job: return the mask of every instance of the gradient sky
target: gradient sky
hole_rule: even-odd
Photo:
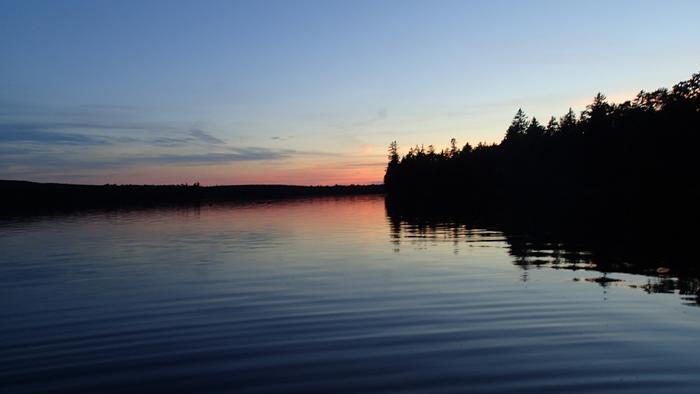
[[[518,107],[544,121],[551,115],[561,116],[570,106],[580,112],[598,90],[617,102],[633,97],[638,91],[670,86],[700,70],[700,1],[376,1],[64,1],[0,0],[0,178],[73,183],[187,183],[218,184],[256,183],[335,184],[381,182],[388,142],[396,139],[403,151],[415,144],[446,146],[453,136],[461,143],[499,142]]]

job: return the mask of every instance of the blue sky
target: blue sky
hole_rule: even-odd
[[[445,146],[453,136],[460,142],[499,142],[517,107],[543,120],[572,108],[580,111],[598,90],[617,102],[631,97],[640,90],[669,86],[700,70],[700,1],[485,1],[185,1],[0,1],[0,178],[81,183],[278,183],[323,184],[381,181],[386,145],[396,139],[403,148],[417,144]]]

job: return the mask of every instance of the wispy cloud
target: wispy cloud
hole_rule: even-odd
[[[229,152],[194,154],[183,154],[179,155],[171,154],[132,157],[130,161],[137,164],[147,164],[170,165],[178,164],[189,165],[204,165],[218,163],[228,163],[244,161],[271,161],[283,159],[300,154],[301,153],[293,150],[276,150],[252,147],[250,148],[231,148]]]
[[[69,145],[101,145],[109,143],[106,139],[77,133],[56,132],[52,132],[37,130],[30,128],[23,128],[7,129],[0,125],[0,143],[32,143],[56,145],[66,144]]]
[[[151,130],[166,131],[175,131],[176,129],[164,123],[146,122],[103,121],[13,121],[0,124],[0,130],[21,129],[29,129],[50,131],[73,130],[124,130],[147,131]]]
[[[196,144],[213,145],[226,145],[225,141],[212,135],[200,129],[192,129],[187,133],[170,132],[175,136],[154,136],[150,137],[116,136],[70,131],[65,130],[87,129],[94,130],[108,130],[121,129],[123,125],[108,125],[96,123],[79,123],[49,122],[27,123],[12,122],[10,123],[0,123],[0,143],[8,144],[15,143],[25,143],[55,145],[104,145],[127,144],[138,144],[148,146],[170,147]],[[142,131],[150,130],[144,126],[131,125],[131,130],[137,129]]]
[[[203,131],[199,129],[191,129],[189,134],[197,140],[205,143],[217,145],[221,145],[226,144],[226,142]]]
[[[157,165],[158,166],[183,166],[221,164],[249,161],[275,161],[295,157],[324,155],[323,153],[310,151],[300,151],[289,149],[270,149],[258,147],[246,147],[244,148],[229,148],[222,152],[208,153],[173,154],[168,153],[158,154],[136,154],[125,156],[87,157],[75,154],[47,154],[43,152],[27,154],[17,157],[0,157],[0,168],[8,169],[17,167],[28,168],[79,169],[83,168],[96,169],[114,169],[128,167]]]
[[[0,178],[59,180],[86,176],[92,179],[118,177],[122,174],[153,174],[156,179],[160,173],[188,172],[187,167],[228,168],[247,168],[251,166],[237,163],[252,163],[255,168],[283,168],[287,163],[314,162],[316,157],[327,157],[329,153],[300,149],[285,149],[290,144],[280,143],[293,136],[278,135],[272,139],[277,147],[262,147],[251,139],[247,144],[239,132],[232,131],[225,133],[218,127],[197,122],[167,121],[144,121],[148,114],[131,113],[132,108],[117,106],[92,106],[54,110],[30,106],[15,106],[13,111],[6,106],[0,109]],[[236,139],[227,140],[230,135],[236,135]],[[238,146],[231,146],[234,140]]]
[[[14,155],[21,155],[28,154],[33,152],[34,151],[30,149],[25,147],[17,146],[0,146],[0,156],[4,156],[7,155],[7,156]]]

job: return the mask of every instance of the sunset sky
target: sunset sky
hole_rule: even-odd
[[[107,183],[297,184],[380,183],[385,169],[387,143],[396,139],[404,152],[414,144],[445,146],[453,136],[461,143],[499,142],[518,107],[544,121],[571,108],[579,112],[599,90],[616,102],[631,98],[639,91],[671,86],[700,70],[700,1],[376,1],[64,1],[0,0],[0,179],[102,184]]]

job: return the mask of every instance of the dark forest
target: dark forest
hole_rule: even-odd
[[[450,202],[452,209],[460,204],[497,211],[534,212],[568,216],[585,215],[595,218],[633,218],[640,221],[672,217],[676,219],[695,213],[700,190],[698,171],[700,167],[700,72],[668,89],[661,88],[651,92],[640,91],[635,99],[618,104],[608,102],[602,93],[598,93],[584,111],[577,115],[571,109],[560,118],[552,117],[544,122],[528,117],[522,109],[518,109],[501,143],[458,146],[455,138],[448,149],[437,151],[431,146],[413,146],[401,158],[396,141],[389,146],[389,161],[384,181],[389,197],[403,202],[422,203]]]

